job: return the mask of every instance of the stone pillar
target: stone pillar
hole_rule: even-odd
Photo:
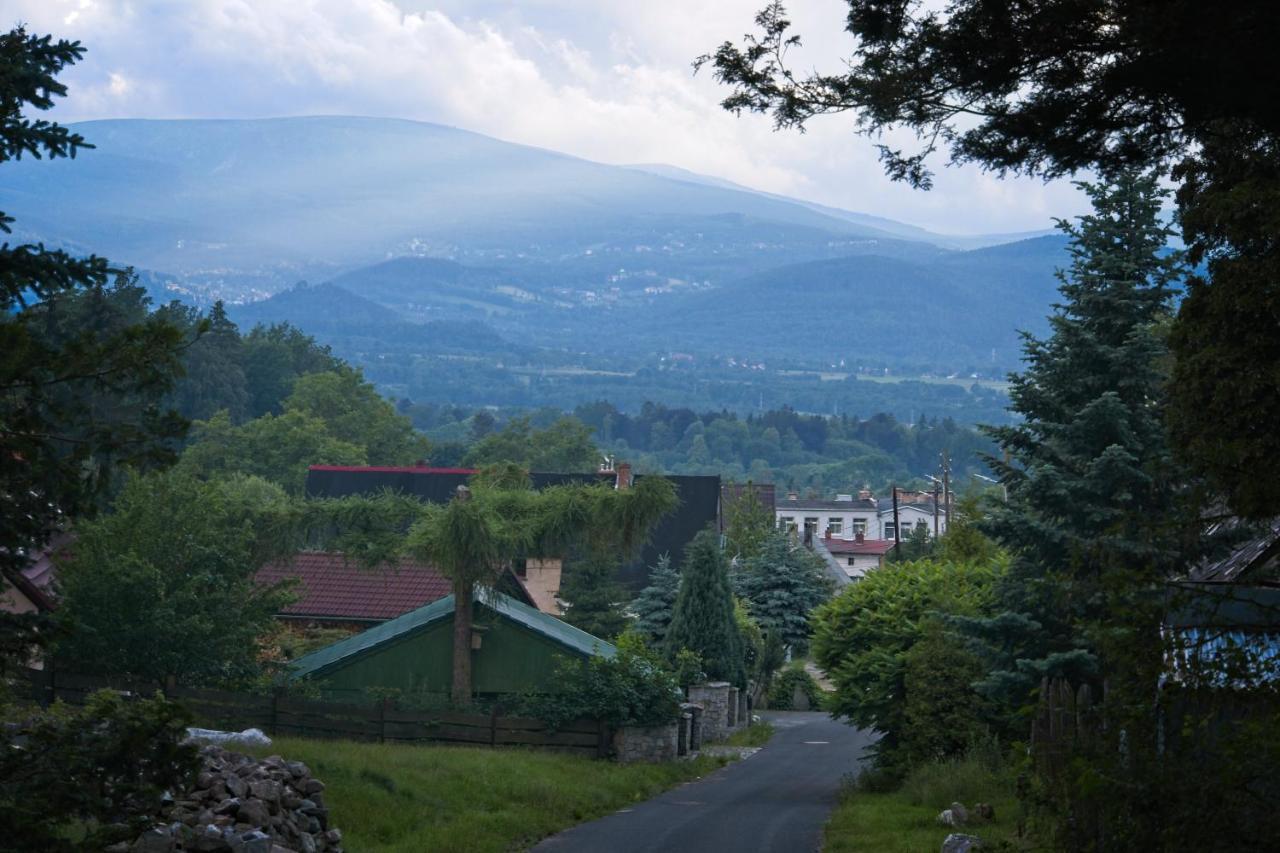
[[[613,741],[614,753],[618,761],[623,763],[668,761],[677,758],[679,723],[674,722],[663,726],[641,727],[624,727],[615,731]]]
[[[678,736],[677,753],[680,757],[689,754],[689,738],[692,715],[690,712],[682,710],[680,715]]]
[[[752,722],[749,691],[744,690],[739,693],[739,710],[738,717],[740,725],[749,726]]]
[[[727,710],[727,724],[728,728],[733,729],[739,725],[739,698],[740,692],[739,688],[731,686],[728,691]]]
[[[681,707],[690,715],[688,742],[688,754],[695,754],[699,752],[702,744],[702,723],[704,710],[702,706],[692,703],[683,703]]]
[[[730,685],[726,682],[712,682],[703,684],[690,686],[688,696],[690,702],[700,705],[703,709],[701,734],[703,742],[711,742],[724,739],[727,735],[729,730],[728,702]]]

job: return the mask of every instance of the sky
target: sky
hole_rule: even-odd
[[[933,191],[922,192],[884,178],[871,140],[854,134],[849,116],[829,116],[811,122],[806,133],[773,130],[767,116],[734,117],[717,106],[727,92],[705,71],[694,75],[691,60],[752,29],[752,18],[764,0],[333,0],[5,0],[6,25],[23,21],[30,31],[80,40],[88,50],[83,62],[62,74],[70,93],[52,112],[59,122],[104,118],[240,118],[329,114],[387,116],[440,123],[611,164],[664,163],[770,191],[957,234],[1027,231],[1051,228],[1053,218],[1079,215],[1088,205],[1070,182],[999,178],[974,166],[948,167],[940,159]],[[797,67],[836,71],[853,42],[841,28],[845,6],[840,0],[793,0],[787,7],[806,43],[794,57]]]

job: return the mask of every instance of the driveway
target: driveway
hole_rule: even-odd
[[[858,770],[865,749],[873,737],[818,712],[765,712],[760,715],[775,725],[775,735],[764,748],[747,758],[641,804],[573,828],[543,841],[533,849],[539,853],[640,853],[644,851],[716,853],[803,853],[820,849],[822,827],[835,804],[842,776]]]

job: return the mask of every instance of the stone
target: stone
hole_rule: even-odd
[[[968,812],[962,803],[954,802],[950,805],[950,809],[956,821],[955,826],[963,826],[968,822],[969,818]]]
[[[237,813],[242,805],[242,801],[238,798],[232,797],[221,801],[213,810],[215,815],[233,815]]]
[[[255,828],[259,828],[268,824],[270,817],[269,807],[263,800],[251,798],[246,800],[241,804],[238,815],[239,820]]]
[[[940,853],[967,853],[979,849],[983,846],[979,837],[956,833],[951,833],[943,840]]]
[[[267,834],[255,829],[242,834],[231,844],[233,853],[270,853],[273,843],[271,837]]]
[[[985,821],[993,821],[995,817],[994,807],[986,803],[977,803],[974,808],[974,813],[981,819]]]
[[[130,845],[128,841],[122,841],[110,845],[104,848],[103,853],[129,853]]]
[[[206,853],[222,853],[231,849],[221,829],[213,824],[205,827],[197,836],[194,845],[194,849]]]
[[[248,784],[238,775],[228,775],[224,780],[225,787],[231,796],[238,798],[242,798],[246,796],[249,790]]]
[[[277,781],[267,779],[249,783],[250,795],[273,805],[278,805],[280,801],[282,791],[280,783]]]
[[[314,836],[308,833],[302,833],[299,838],[299,853],[316,853],[317,849],[317,845]]]
[[[301,792],[309,796],[310,795],[322,792],[326,789],[324,783],[317,779],[312,778],[307,780],[302,786]]]
[[[306,764],[300,761],[288,761],[285,766],[289,773],[295,778],[302,778],[310,775],[310,771]]]
[[[325,838],[327,842],[333,845],[340,844],[343,836],[341,831],[336,828],[328,830],[325,834]]]

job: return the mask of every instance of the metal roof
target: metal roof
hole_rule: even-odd
[[[436,601],[304,656],[291,665],[291,676],[298,677],[313,675],[387,644],[405,639],[436,623],[452,617],[455,597],[451,594]],[[477,598],[475,604],[536,633],[584,657],[596,655],[611,658],[617,653],[616,647],[555,617],[537,610],[501,593],[492,592]]]

